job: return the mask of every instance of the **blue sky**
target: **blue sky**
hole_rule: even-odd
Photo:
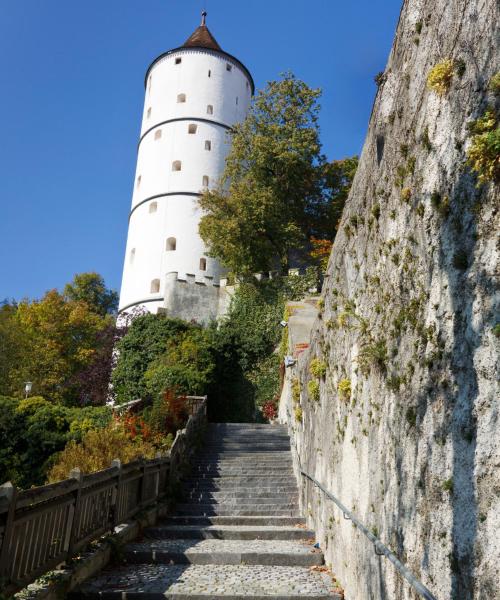
[[[0,98],[0,204],[0,298],[40,297],[48,289],[61,287],[78,272],[93,271],[101,272],[109,286],[119,290],[143,99],[143,77],[150,62],[163,51],[181,45],[199,23],[202,7],[209,11],[207,24],[223,49],[239,58],[251,70],[258,88],[288,69],[312,86],[323,88],[321,127],[324,151],[330,160],[361,152],[375,92],[374,75],[385,67],[401,5],[401,0],[359,0],[350,3],[331,0],[205,0],[86,0],[82,2],[63,0],[2,0],[0,24],[0,71],[3,77]]]

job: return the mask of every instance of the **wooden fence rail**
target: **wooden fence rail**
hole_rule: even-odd
[[[182,468],[189,464],[193,451],[195,441],[206,421],[206,397],[187,397],[190,401],[190,416],[185,430],[179,431],[168,455],[150,460],[141,459],[122,465],[119,460],[114,460],[108,469],[86,475],[82,474],[79,469],[73,469],[67,480],[19,492],[10,482],[0,486],[0,591],[10,594],[21,589],[41,575],[70,559],[89,544],[118,525],[134,517],[139,511],[156,503],[166,496],[171,483],[177,481],[182,474]]]

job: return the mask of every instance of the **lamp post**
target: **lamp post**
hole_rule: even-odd
[[[27,381],[26,383],[25,381],[25,398],[27,398],[30,393],[32,389],[32,383],[31,381]]]

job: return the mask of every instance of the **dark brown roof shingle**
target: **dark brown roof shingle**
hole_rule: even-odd
[[[219,51],[223,51],[219,45],[216,40],[210,32],[205,24],[201,24],[194,32],[186,41],[182,47],[200,47],[207,48]]]

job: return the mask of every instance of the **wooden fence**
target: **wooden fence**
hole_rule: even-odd
[[[188,468],[196,444],[206,422],[206,397],[187,397],[190,401],[190,416],[185,429],[178,432],[169,455],[151,460],[138,460],[122,465],[119,460],[114,460],[109,468],[92,474],[82,475],[79,469],[72,470],[67,480],[19,492],[10,482],[0,486],[0,590],[9,595],[21,589],[41,575],[74,557],[92,541],[113,530],[117,525],[130,519],[141,510],[154,504],[166,496],[170,483],[179,481],[184,469]]]

